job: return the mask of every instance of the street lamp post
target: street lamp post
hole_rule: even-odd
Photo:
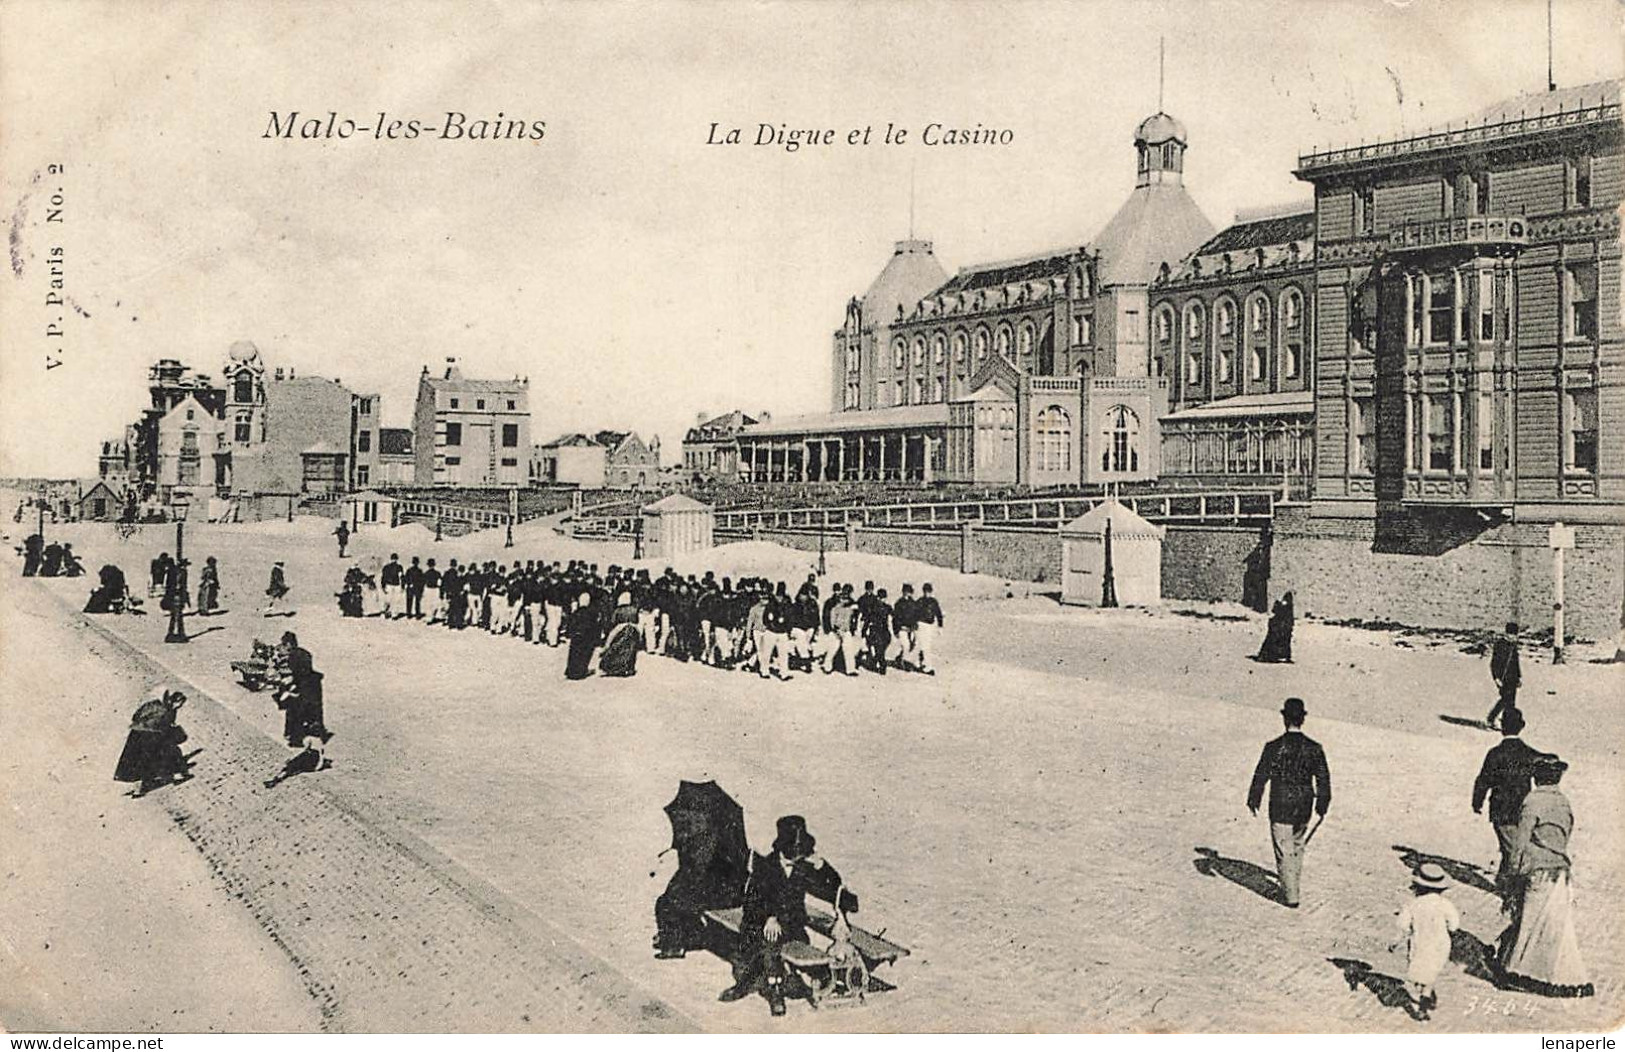
[[[170,617],[168,630],[164,642],[169,643],[188,643],[184,618],[184,609],[187,597],[187,587],[184,563],[184,525],[189,509],[189,502],[183,494],[171,501],[176,524],[176,559],[171,571],[172,579],[165,585],[170,608]]]

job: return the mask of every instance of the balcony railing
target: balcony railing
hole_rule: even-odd
[[[1498,245],[1523,247],[1528,243],[1528,223],[1523,217],[1476,216],[1405,222],[1391,229],[1387,246],[1388,251],[1394,253],[1425,251],[1443,248],[1489,246]]]
[[[1620,102],[1601,102],[1593,105],[1526,115],[1504,121],[1456,129],[1446,129],[1408,138],[1357,145],[1299,155],[1299,171],[1306,171],[1339,165],[1381,161],[1414,154],[1478,144],[1526,135],[1542,131],[1595,123],[1619,122],[1621,118]]]

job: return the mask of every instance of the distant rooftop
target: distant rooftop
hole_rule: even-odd
[[[1553,129],[1601,123],[1618,123],[1621,118],[1619,81],[1604,81],[1553,91],[1523,94],[1487,107],[1459,120],[1413,136],[1311,152],[1299,156],[1299,173],[1339,166],[1375,163],[1396,158],[1471,145],[1508,140]]]

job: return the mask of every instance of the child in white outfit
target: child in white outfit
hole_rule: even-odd
[[[1434,863],[1424,863],[1418,869],[1412,885],[1413,897],[1399,911],[1397,921],[1399,929],[1407,936],[1409,959],[1406,981],[1417,1008],[1416,1018],[1428,1020],[1430,1010],[1438,1005],[1434,985],[1451,953],[1451,933],[1460,928],[1461,918],[1456,906],[1445,896],[1448,881],[1441,867]]]

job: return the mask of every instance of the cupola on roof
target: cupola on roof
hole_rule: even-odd
[[[1158,145],[1170,141],[1176,141],[1182,145],[1187,145],[1189,141],[1184,124],[1170,115],[1159,111],[1141,122],[1135,132],[1135,145]]]

